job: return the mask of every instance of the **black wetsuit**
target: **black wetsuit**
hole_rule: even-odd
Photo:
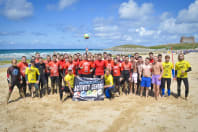
[[[19,88],[19,91],[21,87],[20,83],[21,79],[20,69],[16,66],[10,66],[7,71],[7,80],[9,84],[11,84],[10,88],[9,86],[10,93],[12,91],[15,85]]]

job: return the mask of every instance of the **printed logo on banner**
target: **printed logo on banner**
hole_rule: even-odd
[[[87,78],[79,77],[75,77],[74,93],[73,100],[76,101],[82,101],[95,100],[93,101],[100,100],[104,100],[104,92],[103,94],[104,86],[104,80],[97,78]]]

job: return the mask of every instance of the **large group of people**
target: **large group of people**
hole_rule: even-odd
[[[156,57],[151,51],[148,57],[144,58],[137,53],[133,55],[119,55],[114,56],[105,52],[102,54],[93,54],[87,51],[83,54],[77,53],[72,55],[67,53],[63,54],[55,53],[51,56],[47,55],[46,59],[43,59],[40,55],[40,53],[36,53],[35,56],[32,56],[29,63],[27,61],[26,56],[22,56],[21,60],[18,64],[16,58],[11,61],[12,65],[8,68],[7,73],[7,78],[8,82],[9,90],[7,98],[7,104],[9,101],[9,99],[13,90],[14,86],[18,86],[20,97],[27,97],[27,85],[29,88],[29,92],[31,97],[37,96],[41,97],[45,95],[59,93],[61,102],[63,99],[63,92],[68,92],[72,98],[74,91],[75,77],[99,78],[104,79],[104,93],[106,96],[106,98],[111,98],[125,94],[137,95],[138,93],[141,97],[145,94],[146,99],[150,95],[155,97],[156,101],[160,97],[166,96],[170,96],[171,92],[171,80],[174,79],[177,81],[177,93],[180,98],[181,88],[181,83],[183,80],[185,87],[185,97],[187,100],[189,91],[188,76],[188,72],[191,71],[191,66],[188,61],[184,61],[184,54],[178,54],[178,62],[174,65],[170,60],[170,55],[165,55],[165,60],[163,63],[162,54],[158,54]],[[165,84],[167,84],[167,94],[165,94]],[[51,81],[51,86],[49,86],[49,78]]]

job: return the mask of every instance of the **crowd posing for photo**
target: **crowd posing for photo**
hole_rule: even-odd
[[[67,54],[68,53],[63,54],[55,53],[51,56],[48,54],[45,60],[40,56],[40,53],[36,53],[35,56],[31,57],[30,63],[27,63],[26,56],[22,56],[21,60],[18,64],[16,58],[11,61],[12,66],[9,67],[7,71],[7,78],[9,89],[7,100],[7,104],[9,101],[9,99],[13,90],[14,86],[18,87],[20,96],[23,97],[32,96],[30,97],[38,96],[41,98],[42,96],[52,94],[59,93],[61,102],[63,99],[63,93],[66,92],[70,93],[70,97],[72,97],[74,92],[75,77],[99,78],[104,79],[104,94],[107,96],[105,97],[110,99],[114,97],[119,96],[124,94],[128,95],[135,95],[139,94],[141,96],[145,95],[146,99],[149,95],[154,96],[157,101],[159,97],[170,96],[171,94],[171,80],[177,80],[177,91],[178,97],[180,97],[181,89],[181,82],[184,81],[185,91],[185,99],[188,99],[189,88],[188,79],[188,72],[191,71],[191,66],[188,61],[184,60],[184,54],[178,54],[178,62],[174,65],[170,60],[170,56],[168,55],[165,56],[165,62],[162,61],[162,54],[158,54],[156,57],[151,51],[148,57],[144,58],[137,53],[134,54],[134,56],[126,55],[117,55],[113,57],[112,55],[105,52],[102,54],[93,54],[87,51],[83,54],[77,53],[73,55]],[[29,89],[29,93],[28,95],[26,89],[27,85]],[[49,77],[51,81],[51,86],[49,86]],[[167,92],[165,92],[165,83],[167,87]]]

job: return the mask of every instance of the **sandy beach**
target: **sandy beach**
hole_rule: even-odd
[[[171,86],[172,94],[170,97],[161,98],[157,101],[152,97],[146,98],[132,95],[128,96],[123,95],[112,100],[105,99],[104,101],[90,102],[75,102],[68,98],[64,103],[60,103],[58,95],[52,95],[46,96],[40,99],[36,98],[31,99],[30,97],[23,99],[19,99],[18,89],[16,87],[14,90],[10,100],[11,101],[7,106],[5,102],[8,91],[8,87],[6,77],[6,72],[7,68],[0,68],[0,132],[45,132],[43,131],[52,132],[67,132],[71,131],[76,132],[118,132],[116,131],[125,132],[145,131],[158,132],[158,131],[165,132],[173,132],[177,131],[192,132],[197,132],[198,112],[198,87],[197,89],[198,81],[198,60],[197,62],[198,53],[191,53],[185,56],[185,58],[192,66],[192,72],[189,73],[190,92],[189,101],[184,100],[184,86],[182,83],[182,98],[176,98],[176,82],[174,81]],[[173,59],[177,60],[177,55],[175,55]]]

